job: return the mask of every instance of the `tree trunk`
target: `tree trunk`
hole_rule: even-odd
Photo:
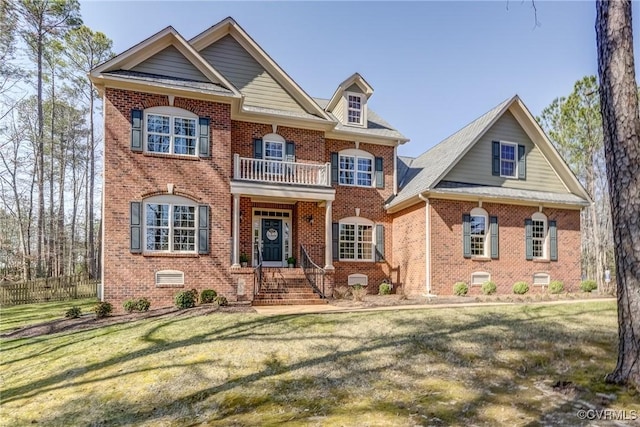
[[[599,237],[599,225],[596,202],[597,198],[596,192],[594,168],[594,162],[595,158],[594,153],[594,149],[592,146],[589,151],[586,172],[586,186],[594,201],[589,207],[588,209],[590,217],[590,230],[591,243],[593,251],[593,257],[590,261],[594,263],[594,268],[593,273],[595,277],[588,277],[591,278],[595,278],[599,292],[602,293],[604,284],[603,277],[604,276],[603,267],[601,263],[601,243]]]
[[[37,180],[38,202],[37,237],[37,246],[36,250],[37,262],[36,266],[37,270],[36,274],[39,278],[43,275],[42,254],[43,249],[45,205],[44,200],[44,126],[43,99],[43,74],[42,70],[43,52],[43,35],[39,32],[37,44],[37,113],[38,117],[36,141],[37,153]]]
[[[640,389],[640,223],[640,124],[637,89],[634,68],[631,14],[631,1],[596,1],[597,14],[596,28],[601,105],[604,134],[604,144],[611,205],[616,267],[619,337],[617,367],[605,378],[608,382],[630,385]]]

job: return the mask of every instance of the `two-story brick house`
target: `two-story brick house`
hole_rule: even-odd
[[[104,98],[105,133],[103,227],[103,298],[120,306],[126,298],[150,297],[154,306],[170,305],[177,290],[213,288],[230,299],[269,303],[278,298],[300,303],[318,301],[318,294],[330,296],[334,285],[357,281],[377,285],[386,278],[413,294],[435,293],[449,294],[453,276],[474,280],[476,269],[501,280],[530,279],[533,269],[511,265],[524,249],[511,253],[511,245],[525,248],[524,238],[502,244],[499,257],[492,250],[498,243],[497,220],[500,224],[500,242],[507,233],[530,233],[531,223],[516,224],[524,214],[536,229],[542,223],[529,212],[534,205],[546,216],[542,228],[546,240],[526,238],[527,249],[535,242],[535,263],[554,262],[553,268],[542,269],[563,280],[579,280],[579,211],[589,198],[517,98],[502,104],[469,131],[463,130],[417,159],[397,158],[397,147],[409,140],[368,107],[373,88],[357,72],[340,84],[329,99],[311,98],[265,53],[233,19],[228,18],[188,41],[170,26],[91,71],[90,78]],[[466,158],[493,145],[485,138],[497,138],[497,181],[471,173],[477,163]],[[519,180],[518,191],[535,191],[546,179],[553,182],[545,194],[566,193],[566,197],[510,193],[509,186]],[[558,259],[556,241],[566,244],[567,256]],[[299,268],[285,269],[291,256]],[[484,190],[466,188],[463,182],[472,182]],[[511,128],[495,124],[510,119]],[[463,241],[464,250],[449,240]],[[459,219],[452,222],[445,211]],[[483,269],[474,264],[492,265]]]

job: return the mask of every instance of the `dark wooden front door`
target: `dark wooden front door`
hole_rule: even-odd
[[[282,220],[276,219],[262,219],[263,258],[264,261],[282,261]]]

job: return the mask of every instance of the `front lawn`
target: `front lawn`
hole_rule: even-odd
[[[589,423],[576,417],[579,409],[602,408],[640,412],[637,393],[603,384],[603,376],[614,367],[616,359],[616,311],[614,302],[592,302],[546,306],[532,305],[428,310],[412,310],[268,317],[252,313],[212,313],[204,316],[155,318],[84,331],[2,341],[0,423],[7,425],[200,425],[423,425],[577,425]],[[7,317],[3,309],[2,328]]]
[[[92,313],[92,308],[99,301],[95,298],[86,298],[67,301],[19,305],[0,308],[0,334],[32,324],[44,322],[62,318],[65,312],[73,306],[77,306],[81,308],[83,314]]]

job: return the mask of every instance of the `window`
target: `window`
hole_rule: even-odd
[[[478,256],[483,257],[487,256],[488,240],[487,232],[488,216],[486,211],[481,208],[474,208],[471,212],[470,222],[471,232],[471,256]]]
[[[160,251],[165,252],[196,252],[197,246],[196,242],[197,228],[197,206],[189,200],[178,197],[160,197],[150,198],[144,205],[145,225],[145,251],[154,252]]]
[[[156,107],[145,110],[145,150],[149,152],[188,155],[195,156],[197,153],[196,148],[197,146],[198,134],[197,116],[185,110],[171,107]]]
[[[514,178],[517,177],[517,146],[516,144],[500,142],[500,176],[505,177],[510,177]]]
[[[265,143],[265,160],[269,160],[282,161],[284,156],[284,142],[276,141],[271,141],[265,140],[264,145]]]
[[[347,97],[348,102],[347,109],[347,123],[352,124],[363,125],[363,113],[362,96],[354,94],[348,94]]]
[[[532,232],[532,252],[533,258],[546,259],[546,249],[547,223],[546,216],[538,211],[532,217],[532,224],[531,228]]]
[[[363,218],[355,217],[342,220],[339,224],[339,260],[350,260],[373,261],[374,249],[374,241],[373,232],[374,226],[372,222]]]
[[[373,164],[374,158],[369,153],[359,150],[345,150],[339,153],[339,183],[342,185],[348,185],[366,187],[371,187],[373,184]]]

